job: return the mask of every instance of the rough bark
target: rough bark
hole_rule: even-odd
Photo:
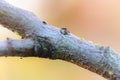
[[[53,59],[59,59],[74,63],[75,64],[79,66],[89,70],[98,74],[110,80],[120,80],[120,56],[117,52],[113,51],[110,47],[100,46],[85,40],[83,40],[77,37],[71,33],[65,28],[57,28],[48,24],[44,21],[39,20],[35,15],[30,12],[17,8],[9,4],[3,0],[1,0],[0,3],[0,24],[5,25],[3,26],[13,31],[15,31],[19,33],[23,38],[22,40],[16,40],[8,39],[5,41],[1,41],[0,44],[0,56],[32,56],[48,58]]]

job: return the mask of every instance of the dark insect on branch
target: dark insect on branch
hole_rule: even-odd
[[[67,35],[70,33],[67,29],[68,28],[61,28],[60,32],[62,33],[60,34]]]
[[[43,21],[42,22],[43,24],[47,24],[47,22]]]

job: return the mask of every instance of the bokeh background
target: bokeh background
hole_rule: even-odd
[[[120,44],[120,1],[118,0],[5,0],[12,4],[16,6],[30,11],[36,14],[40,19],[45,21],[55,26],[60,27],[64,27],[68,28],[68,30],[78,36],[86,39],[87,40],[92,41],[101,45],[108,46],[110,46],[117,51],[120,52],[120,48],[119,50]],[[58,60],[52,60],[41,58],[37,58],[31,57],[20,59],[20,57],[0,57],[0,80],[105,80],[105,79],[89,71],[79,67],[78,66],[64,61]],[[9,37],[15,39],[20,39],[20,36],[17,35],[6,29],[1,26],[0,29],[0,39],[5,41],[6,37]]]

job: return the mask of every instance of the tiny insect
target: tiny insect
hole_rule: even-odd
[[[43,21],[42,22],[43,24],[47,24],[47,22]]]
[[[60,34],[67,35],[70,33],[67,29],[68,28],[61,28],[60,32],[62,33]]]

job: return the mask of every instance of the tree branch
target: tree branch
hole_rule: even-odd
[[[33,51],[34,44],[32,40],[28,39],[18,40],[14,40],[9,38],[8,37],[6,41],[0,41],[0,56],[34,56]]]
[[[71,33],[65,28],[57,28],[52,26],[48,24],[44,21],[40,21],[37,17],[29,12],[15,7],[9,4],[3,0],[1,0],[0,3],[0,23],[9,29],[16,31],[25,39],[21,40],[13,40],[7,39],[9,40],[0,42],[0,48],[1,46],[0,53],[1,51],[1,56],[5,56],[9,55],[14,56],[32,56],[48,58],[53,59],[59,59],[71,62],[98,74],[110,80],[120,80],[120,55],[116,52],[111,49],[112,48],[97,45],[93,43],[88,42],[90,41],[83,40],[77,37]],[[8,54],[3,54],[6,53]]]
[[[41,23],[39,19],[31,12],[29,12],[25,10],[15,7],[3,0],[1,0],[0,3],[0,23],[5,27],[13,31],[15,31],[19,33],[22,37],[30,36],[34,34],[35,31],[36,33],[38,29],[39,30],[38,24],[40,26],[39,24]],[[42,24],[41,27],[42,29]]]

